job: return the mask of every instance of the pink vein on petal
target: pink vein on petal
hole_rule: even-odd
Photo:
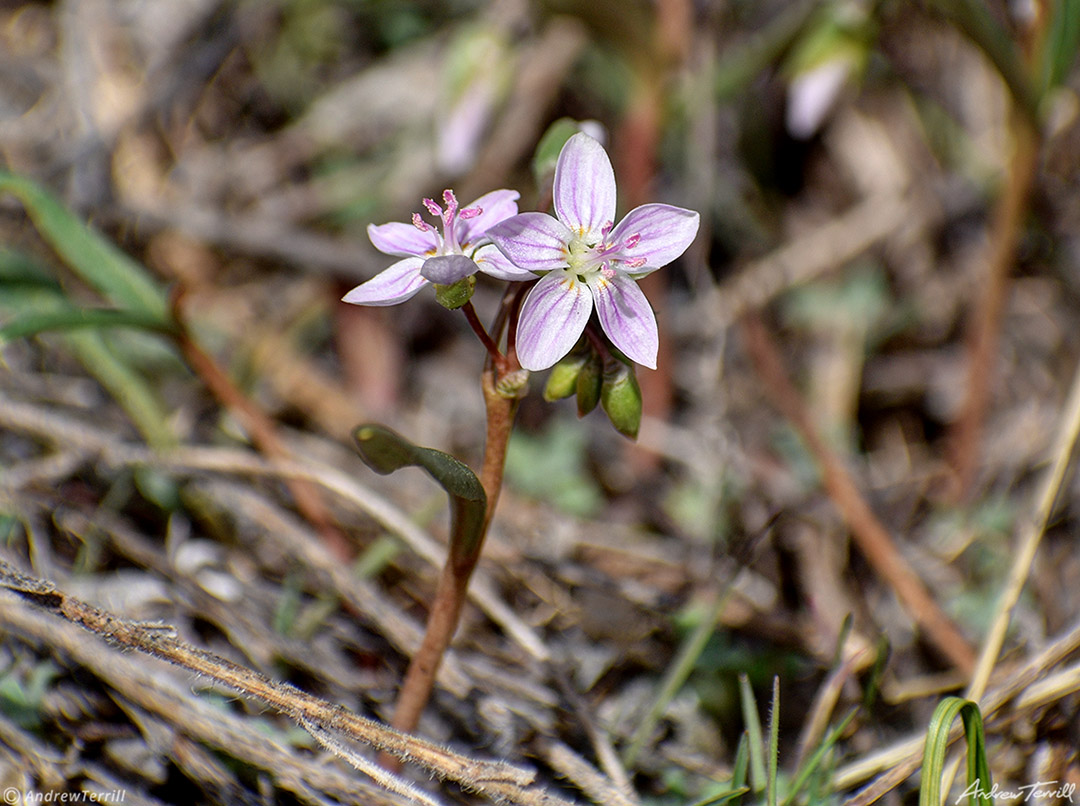
[[[542,278],[530,292],[523,305],[520,317],[517,341],[517,351],[521,366],[535,372],[553,365],[573,348],[583,331],[592,309],[592,295],[587,285],[565,271],[553,271]]]

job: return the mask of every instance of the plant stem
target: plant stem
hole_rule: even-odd
[[[452,547],[460,543],[457,535],[451,534],[450,542],[451,550],[440,575],[421,646],[411,660],[399,694],[391,724],[395,729],[405,732],[413,732],[430,697],[441,661],[456,631],[467,594],[469,580],[477,564],[501,489],[507,448],[518,401],[499,394],[496,388],[499,375],[496,363],[510,363],[501,355],[502,361],[489,360],[481,379],[485,403],[487,426],[484,457],[480,477],[487,499],[487,504],[482,531],[472,550],[465,554],[456,554]],[[384,752],[378,761],[387,769],[398,769],[401,761]],[[458,528],[459,524],[456,519],[451,528]]]
[[[489,358],[502,373],[508,372],[509,367],[507,358],[499,350],[497,345],[479,320],[471,301],[464,303],[461,309],[465,316],[470,326],[483,344],[488,353]]]

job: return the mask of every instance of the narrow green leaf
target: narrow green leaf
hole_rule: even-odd
[[[722,593],[714,596],[706,613],[700,620],[691,633],[683,642],[676,657],[668,668],[649,709],[635,730],[628,749],[624,755],[624,762],[628,768],[633,764],[664,712],[691,674],[710,638],[715,632],[724,608],[734,589],[729,584]]]
[[[766,785],[766,773],[765,750],[763,735],[760,718],[753,692],[746,674],[739,674],[739,681],[740,696],[749,745],[749,779],[753,792],[762,792]]]
[[[978,0],[928,0],[928,5],[949,20],[981,49],[994,65],[1021,110],[1033,123],[1038,124],[1040,98],[1015,40],[994,16],[987,4]]]
[[[715,795],[709,797],[697,802],[692,806],[721,806],[742,797],[750,791],[749,787],[744,786],[737,788],[733,788]],[[731,805],[736,806],[736,804]]]
[[[0,192],[10,193],[18,198],[41,234],[72,269],[113,303],[166,320],[168,316],[165,292],[142,266],[76,217],[46,190],[28,179],[0,170]]]
[[[919,806],[942,806],[942,788],[945,758],[952,724],[958,715],[962,718],[967,749],[967,793],[969,806],[992,806],[993,800],[989,795],[992,785],[985,749],[985,739],[980,711],[976,703],[959,697],[948,697],[937,706],[931,719],[925,743]]]
[[[451,560],[456,563],[471,562],[479,549],[486,510],[486,495],[482,485],[471,469],[459,460],[441,451],[417,446],[390,429],[374,424],[366,424],[358,427],[352,432],[360,457],[375,472],[386,475],[404,467],[413,466],[422,468],[445,489],[451,501],[451,531],[450,548]]]
[[[779,676],[774,676],[773,681],[771,705],[769,724],[769,740],[767,749],[768,759],[768,769],[766,783],[766,806],[777,806],[778,791],[777,787],[779,748],[779,733],[780,685]]]
[[[748,731],[744,730],[737,745],[735,757],[732,768],[731,790],[733,794],[731,806],[740,806],[743,794],[751,790],[747,785],[749,762],[749,748],[750,740]]]
[[[1044,93],[1060,84],[1064,81],[1076,59],[1080,44],[1080,5],[1074,0],[1052,0],[1050,11],[1050,16],[1043,53],[1042,89]]]
[[[12,287],[48,288],[59,289],[59,283],[34,260],[30,256],[18,251],[4,248],[0,248],[0,286],[4,286],[5,294]]]
[[[832,728],[806,760],[792,779],[788,792],[781,806],[788,806],[792,804],[819,768],[822,762],[848,728],[858,712],[858,708],[853,708],[841,722]]]
[[[67,308],[67,309],[44,313],[32,313],[16,317],[0,326],[0,344],[22,338],[26,338],[50,331],[84,329],[101,329],[115,327],[130,327],[161,332],[170,332],[169,328],[161,318],[148,313],[102,309]]]
[[[174,446],[177,440],[167,426],[168,416],[155,391],[143,376],[131,368],[103,338],[100,332],[83,328],[61,334],[76,357],[126,412],[141,435],[153,447],[162,448]],[[72,316],[74,310],[59,286],[38,285],[5,288],[2,303],[5,309],[18,311],[20,315],[0,328],[0,344],[18,335],[20,329],[33,330],[40,324],[49,324]],[[153,319],[149,314],[139,313],[134,316]],[[156,327],[163,327],[163,322],[159,319]]]
[[[821,5],[821,0],[804,0],[787,4],[781,13],[755,33],[744,43],[729,49],[716,67],[714,73],[715,92],[720,100],[727,100],[752,82],[755,78],[783,56],[806,26],[811,16]]]
[[[168,416],[152,388],[145,379],[117,356],[98,332],[85,330],[66,333],[66,338],[73,351],[79,359],[118,403],[123,407],[141,434],[153,448],[167,448],[176,445],[176,437],[168,427]]]
[[[535,181],[538,186],[544,186],[549,180],[554,171],[561,149],[569,138],[580,131],[580,123],[569,118],[561,118],[552,123],[542,136],[535,151],[532,163],[532,168]]]

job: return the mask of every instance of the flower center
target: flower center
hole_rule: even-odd
[[[574,237],[567,246],[567,270],[583,280],[601,270],[604,262],[602,252],[594,245],[590,245],[581,239]]]
[[[412,224],[423,233],[433,231],[437,245],[435,251],[428,253],[441,256],[463,253],[468,244],[459,243],[456,225],[458,219],[465,220],[476,217],[483,212],[481,208],[475,207],[459,209],[459,204],[452,190],[448,189],[443,192],[444,209],[433,200],[428,198],[422,200],[423,205],[433,217],[441,219],[443,234],[441,235],[430,225],[423,221],[418,212],[412,215]]]

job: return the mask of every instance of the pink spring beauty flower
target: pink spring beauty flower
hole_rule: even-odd
[[[699,213],[666,204],[648,204],[635,208],[615,226],[616,186],[612,165],[601,143],[580,132],[566,141],[556,164],[553,198],[556,217],[541,213],[523,213],[507,219],[487,230],[487,237],[517,266],[543,276],[526,298],[521,311],[517,337],[517,354],[523,368],[536,371],[548,368],[565,356],[578,341],[595,307],[601,327],[612,343],[630,359],[649,368],[656,368],[658,333],[654,312],[635,281],[677,259],[695,239],[699,224]]]
[[[369,238],[377,249],[385,254],[403,258],[373,278],[351,290],[343,298],[343,302],[371,306],[391,306],[408,300],[430,282],[448,285],[480,271],[500,279],[513,281],[532,279],[534,275],[515,266],[494,247],[486,237],[486,231],[495,224],[517,213],[518,192],[504,189],[490,192],[461,209],[452,191],[447,189],[443,194],[444,209],[429,198],[422,201],[428,212],[442,222],[442,233],[422,219],[419,213],[413,213],[412,224],[394,222],[368,226]]]

